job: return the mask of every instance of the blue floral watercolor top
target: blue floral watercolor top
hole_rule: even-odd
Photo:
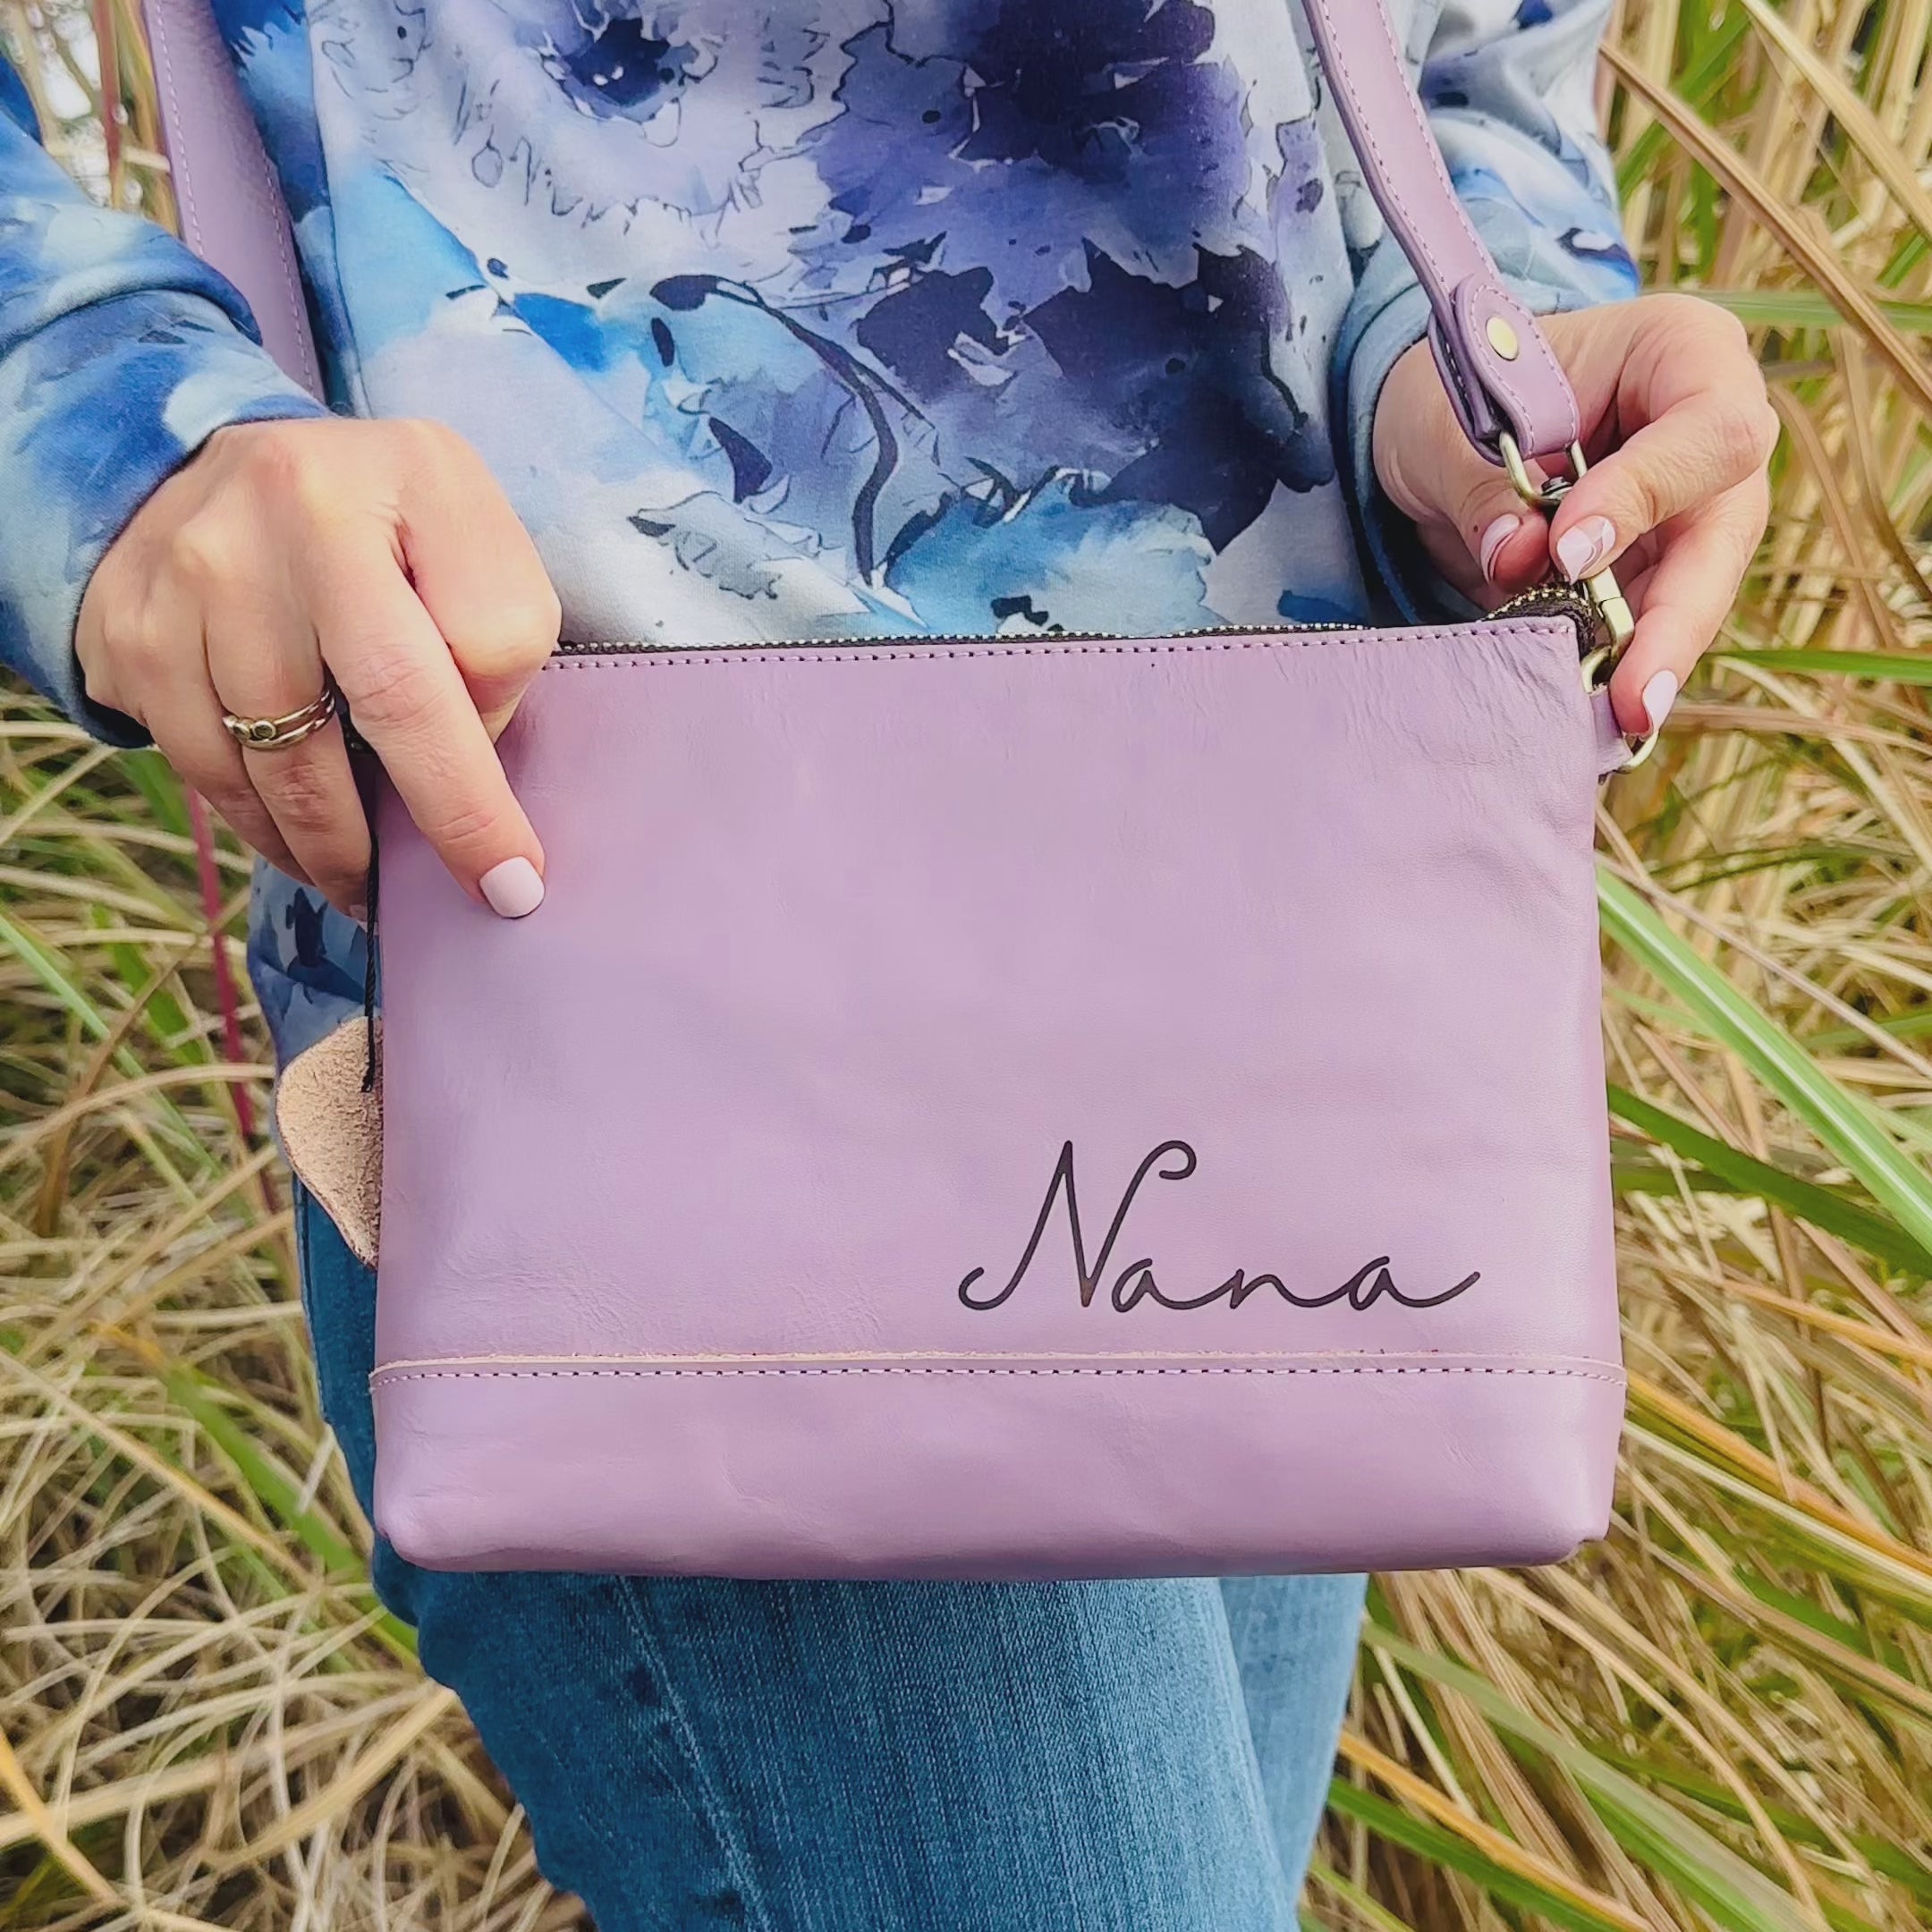
[[[1323,90],[1297,4],[1246,0],[211,0],[292,210],[333,409],[444,419],[476,444],[532,533],[560,593],[570,638],[678,642],[1089,628],[1153,634],[1208,623],[1357,619],[1389,603],[1411,614],[1452,600],[1377,495],[1367,453],[1374,400],[1394,360],[1424,331],[1423,298],[1375,210]],[[0,657],[105,737],[132,735],[80,691],[71,637],[89,570],[140,502],[219,425],[318,411],[267,360],[237,293],[158,228],[94,208],[38,148],[22,91],[0,66]],[[1456,188],[1513,285],[1539,312],[1633,292],[1590,91],[1608,0],[1392,0]],[[360,1008],[364,935],[307,889],[260,869],[250,949],[257,987],[282,1051],[296,1051]]]

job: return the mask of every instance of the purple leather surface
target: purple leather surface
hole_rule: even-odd
[[[1605,1526],[1621,1409],[1590,840],[1603,708],[1582,693],[1568,623],[1524,622],[1453,630],[1100,643],[836,646],[558,658],[540,675],[502,748],[547,852],[547,902],[526,921],[499,921],[451,882],[391,796],[382,801],[386,1152],[377,1331],[378,1522],[416,1561],[776,1575],[1197,1573],[1548,1558]],[[1048,1192],[1070,1140],[1089,1295],[1084,1302],[1064,1189]],[[1175,1141],[1132,1197],[1111,1245],[1106,1232],[1146,1157]]]
[[[1493,458],[1497,430],[1511,428],[1526,456],[1558,456],[1578,437],[1577,409],[1569,384],[1534,318],[1504,285],[1450,182],[1411,83],[1381,0],[1303,0],[1315,42],[1371,191],[1432,302],[1430,340],[1457,416],[1473,442]],[[164,134],[188,242],[243,292],[269,350],[293,377],[319,396],[321,386],[284,199],[204,0],[142,0],[156,65]],[[1498,356],[1484,332],[1489,318],[1507,317],[1522,347],[1514,362]]]
[[[252,117],[245,105],[208,0],[141,0],[155,70],[160,115],[185,242],[241,292],[253,313],[265,345],[287,374],[319,398],[322,388],[286,208]]]
[[[1557,1562],[1605,1526],[1623,1379],[1611,1366],[1398,1360],[1274,1363],[1237,1359],[1228,1363],[922,1365],[912,1372],[582,1373],[580,1364],[526,1368],[491,1380],[388,1373],[375,1383],[386,1422],[377,1469],[377,1510],[387,1531],[419,1563],[469,1569],[550,1567],[781,1577],[1044,1578],[1269,1573]]]

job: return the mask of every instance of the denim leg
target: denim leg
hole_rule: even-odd
[[[375,1574],[386,1601],[418,1626],[425,1668],[458,1691],[492,1755],[529,1813],[546,1876],[586,1900],[602,1932],[718,1927],[767,1932],[1292,1932],[1301,1864],[1326,1786],[1360,1600],[1360,1580],[1281,1580],[1229,1588],[1206,1581],[1036,1585],[757,1583],[547,1574],[441,1574],[416,1570],[379,1545]],[[373,1357],[374,1283],[304,1192],[298,1196],[304,1285],[326,1409],[366,1507],[374,1459],[367,1377]]]
[[[1291,1890],[1298,1896],[1312,1843],[1325,1809],[1334,1756],[1352,1675],[1368,1580],[1358,1573],[1329,1576],[1228,1579],[1221,1584],[1233,1652],[1239,1670],[1265,1801]]]

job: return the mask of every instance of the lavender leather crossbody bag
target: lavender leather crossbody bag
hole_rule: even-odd
[[[380,798],[383,1028],[377,1411],[378,1524],[418,1563],[791,1577],[1081,1577],[1530,1563],[1560,1558],[1606,1525],[1623,1399],[1613,1258],[1591,841],[1598,780],[1631,758],[1601,686],[1613,640],[1591,599],[1555,589],[1486,621],[1442,627],[793,642],[686,649],[568,644],[537,679],[500,749],[547,854],[547,902],[529,919],[498,920],[452,881],[391,793]],[[1580,464],[1575,401],[1535,321],[1501,282],[1450,188],[1379,4],[1309,0],[1309,22],[1367,180],[1428,292],[1436,357],[1468,434],[1492,459]],[[275,182],[200,0],[148,0],[187,237],[250,296],[270,347],[311,386],[316,365]],[[352,1164],[321,1162],[310,1184],[373,1247]]]

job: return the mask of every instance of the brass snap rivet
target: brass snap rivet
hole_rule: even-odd
[[[1508,320],[1500,315],[1492,315],[1486,323],[1486,334],[1491,347],[1501,359],[1509,361],[1516,360],[1520,352],[1520,343],[1517,334]]]

